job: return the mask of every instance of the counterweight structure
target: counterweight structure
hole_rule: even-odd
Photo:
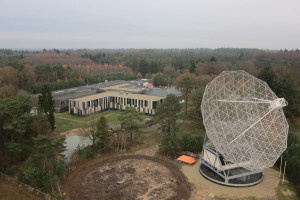
[[[287,147],[288,124],[282,109],[288,103],[282,98],[278,98],[265,82],[255,77],[244,71],[224,71],[207,85],[204,94],[201,107],[203,117],[203,121],[206,131],[209,140],[204,145],[200,168],[201,174],[207,178],[215,182],[226,185],[235,186],[249,186],[259,183],[263,177],[263,169],[273,166],[276,161]]]

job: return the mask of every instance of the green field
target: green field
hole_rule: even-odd
[[[69,112],[61,113],[55,113],[55,116],[63,118],[65,118],[78,121],[81,122],[89,122],[89,121],[97,119],[101,117],[102,116],[106,116],[112,114],[121,113],[121,111],[115,111],[110,110],[106,111],[93,114],[88,116],[80,117],[71,115]]]
[[[63,119],[58,117],[55,118],[56,122],[56,127],[55,131],[58,133],[64,132],[69,130],[72,129],[81,127],[85,124],[81,122],[75,122],[67,119]]]
[[[109,111],[105,111],[100,113],[98,113],[84,117],[79,117],[71,115],[70,114],[69,112],[63,113],[55,113],[56,127],[56,132],[59,133],[84,126],[93,121],[95,121],[101,117],[105,117],[107,120],[109,127],[113,127],[120,126],[119,116],[122,114],[122,111],[118,111],[110,110]],[[142,117],[144,121],[153,119],[153,117],[151,116],[146,115],[142,115]]]

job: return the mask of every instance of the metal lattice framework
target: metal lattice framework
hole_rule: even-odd
[[[224,157],[225,161],[236,164],[252,171],[259,170],[273,166],[276,161],[286,148],[287,146],[288,125],[282,107],[286,106],[287,102],[282,98],[278,98],[265,82],[255,77],[244,71],[225,71],[210,82],[206,87],[201,106],[202,113],[207,135],[217,150]]]

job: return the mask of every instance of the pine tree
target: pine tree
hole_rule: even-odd
[[[108,128],[107,121],[105,117],[101,117],[97,122],[96,126],[96,130],[97,140],[98,138],[97,146],[101,149],[99,150],[104,151],[108,149],[109,147],[111,135],[111,133],[109,133]]]
[[[41,94],[39,97],[38,103],[40,112],[44,112],[46,115],[50,124],[52,130],[56,129],[55,128],[55,121],[54,110],[55,112],[54,105],[54,101],[53,101],[51,92],[47,85],[43,85],[41,90]]]
[[[292,117],[299,115],[299,108],[298,104],[299,100],[299,93],[297,90],[297,85],[294,83],[296,82],[291,75],[291,72],[285,71],[284,70],[281,74],[281,75],[276,81],[274,85],[275,85],[274,91],[278,97],[284,97],[288,103],[288,106],[284,107],[284,111],[285,113],[288,117]]]
[[[191,104],[193,107],[192,111],[191,112],[191,116],[196,122],[198,124],[201,126],[203,126],[203,122],[201,109],[201,105],[204,92],[204,87],[202,87],[197,89],[192,93],[191,100]]]
[[[141,121],[142,123],[142,118],[141,113],[137,112],[135,108],[131,107],[127,107],[124,113],[120,116],[121,126],[123,128],[130,133],[130,140],[132,143],[133,134],[139,129],[140,125]]]
[[[176,133],[167,133],[169,134],[164,134],[162,138],[161,142],[159,146],[159,151],[164,154],[169,155],[174,155],[178,149],[179,144],[178,143],[178,139],[175,134]]]
[[[64,151],[66,147],[64,146],[65,140],[64,136],[58,140],[54,142],[52,139],[45,135],[37,135],[39,136],[33,138],[34,144],[33,148],[32,155],[34,162],[38,164],[38,163],[43,165],[43,170],[45,167],[49,167],[50,162],[51,163],[55,163],[56,156]]]
[[[180,105],[177,96],[173,94],[169,94],[164,100],[163,103],[158,104],[156,111],[156,116],[157,122],[158,120],[161,125],[163,130],[168,131],[166,132],[170,135],[176,128],[176,121],[178,117],[177,114],[180,110]]]
[[[275,88],[275,75],[271,67],[269,66],[265,66],[267,67],[263,67],[257,77],[262,80],[266,82],[273,91]]]
[[[216,62],[217,61],[215,57],[213,55],[210,60],[210,62]]]

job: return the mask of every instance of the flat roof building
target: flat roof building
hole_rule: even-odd
[[[103,111],[111,109],[120,110],[124,110],[128,107],[135,107],[137,111],[147,114],[155,114],[155,110],[158,102],[159,103],[163,101],[164,97],[153,96],[141,94],[136,94],[125,92],[119,92],[110,91],[106,92],[88,96],[75,99],[70,99],[70,106],[69,110],[72,115],[85,116],[96,112]]]
[[[95,84],[70,88],[59,90],[52,91],[52,96],[54,101],[55,111],[58,112],[65,112],[69,111],[69,100],[77,98],[91,95],[96,94],[101,91],[101,88],[110,87],[110,86],[122,84],[126,82],[127,81],[120,80],[117,80],[113,81]],[[40,94],[35,94],[30,97],[32,97],[32,101],[37,107],[38,103],[38,97],[42,94],[38,93]]]
[[[55,108],[56,112],[64,112],[69,111],[72,115],[81,116],[85,116],[97,112],[99,112],[111,109],[118,110],[124,110],[128,107],[135,107],[137,111],[147,114],[155,114],[155,110],[158,103],[162,102],[165,97],[169,94],[174,94],[179,97],[182,93],[174,88],[149,88],[147,87],[149,80],[144,80],[126,81],[118,80],[108,82],[66,89],[62,90],[52,91],[53,99],[55,103]],[[39,94],[33,95],[33,96],[37,104]]]

